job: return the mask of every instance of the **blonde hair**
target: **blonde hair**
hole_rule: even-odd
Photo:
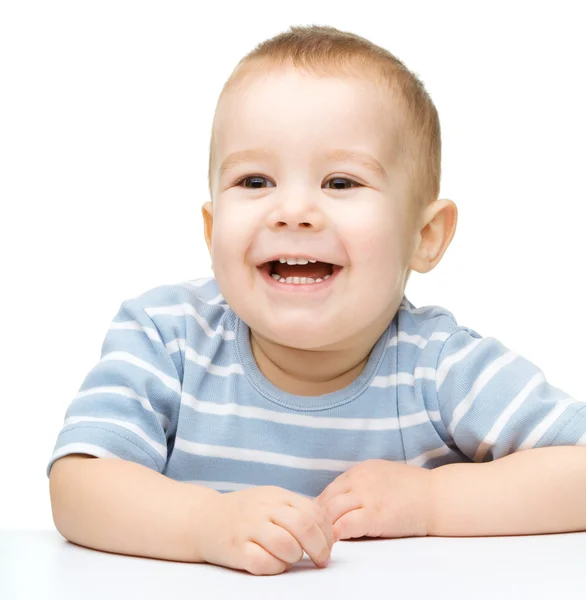
[[[377,84],[385,86],[399,102],[407,117],[404,129],[398,137],[400,146],[397,150],[410,174],[411,189],[410,193],[416,214],[438,198],[441,173],[441,133],[438,113],[422,82],[397,58],[387,50],[353,33],[341,31],[331,26],[291,26],[289,30],[279,34],[259,44],[239,62],[222,89],[218,101],[229,91],[235,88],[251,70],[258,68],[264,72],[286,66],[292,65],[316,76],[328,76],[344,74],[364,76],[365,71]],[[211,183],[214,135],[212,130],[209,158],[208,181],[211,195]]]

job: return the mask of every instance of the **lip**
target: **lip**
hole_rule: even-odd
[[[312,256],[307,256],[303,254],[288,255],[286,254],[279,254],[266,259],[256,265],[260,267],[269,262],[275,262],[280,260],[280,258],[304,258],[307,260],[316,260],[320,262],[328,263],[337,266],[342,266],[330,259],[330,257],[326,257],[322,256],[318,259],[316,259]]]
[[[264,264],[263,266],[256,267],[262,279],[273,289],[278,292],[288,294],[314,295],[326,292],[332,288],[334,283],[338,278],[344,267],[334,265],[332,275],[326,280],[318,283],[308,284],[291,284],[281,283],[272,278],[270,274],[270,267],[268,270]]]

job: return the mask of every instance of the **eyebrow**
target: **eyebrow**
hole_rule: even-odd
[[[387,173],[381,162],[371,155],[367,153],[347,150],[345,149],[336,149],[324,153],[326,158],[332,160],[347,160],[354,161],[359,163],[383,180],[387,180]],[[219,173],[220,177],[229,170],[243,163],[261,158],[275,157],[275,153],[268,149],[263,147],[259,147],[235,152],[227,156],[220,166]]]

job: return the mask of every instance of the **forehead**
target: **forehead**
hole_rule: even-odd
[[[255,147],[288,148],[291,153],[306,153],[314,148],[327,146],[330,151],[343,148],[366,149],[382,162],[389,164],[393,161],[398,147],[403,115],[392,92],[368,77],[350,76],[317,76],[292,67],[264,72],[254,70],[240,76],[234,85],[229,87],[219,102],[214,121],[214,143],[217,167],[229,154]]]

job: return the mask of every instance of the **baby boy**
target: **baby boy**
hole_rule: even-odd
[[[159,286],[123,302],[106,335],[99,363],[90,371],[69,407],[47,469],[55,525],[62,535],[73,542],[105,551],[189,562],[206,562],[259,574],[282,574],[307,553],[316,566],[326,566],[336,540],[361,537],[486,536],[586,530],[586,405],[549,384],[536,366],[492,338],[458,324],[450,311],[437,306],[413,307],[404,294],[411,270],[426,274],[438,264],[455,234],[458,210],[451,200],[439,199],[441,142],[438,112],[421,82],[394,55],[358,36],[329,27],[295,27],[259,45],[238,64],[219,97],[212,130],[209,167],[210,201],[203,204],[204,231],[215,277]]]

